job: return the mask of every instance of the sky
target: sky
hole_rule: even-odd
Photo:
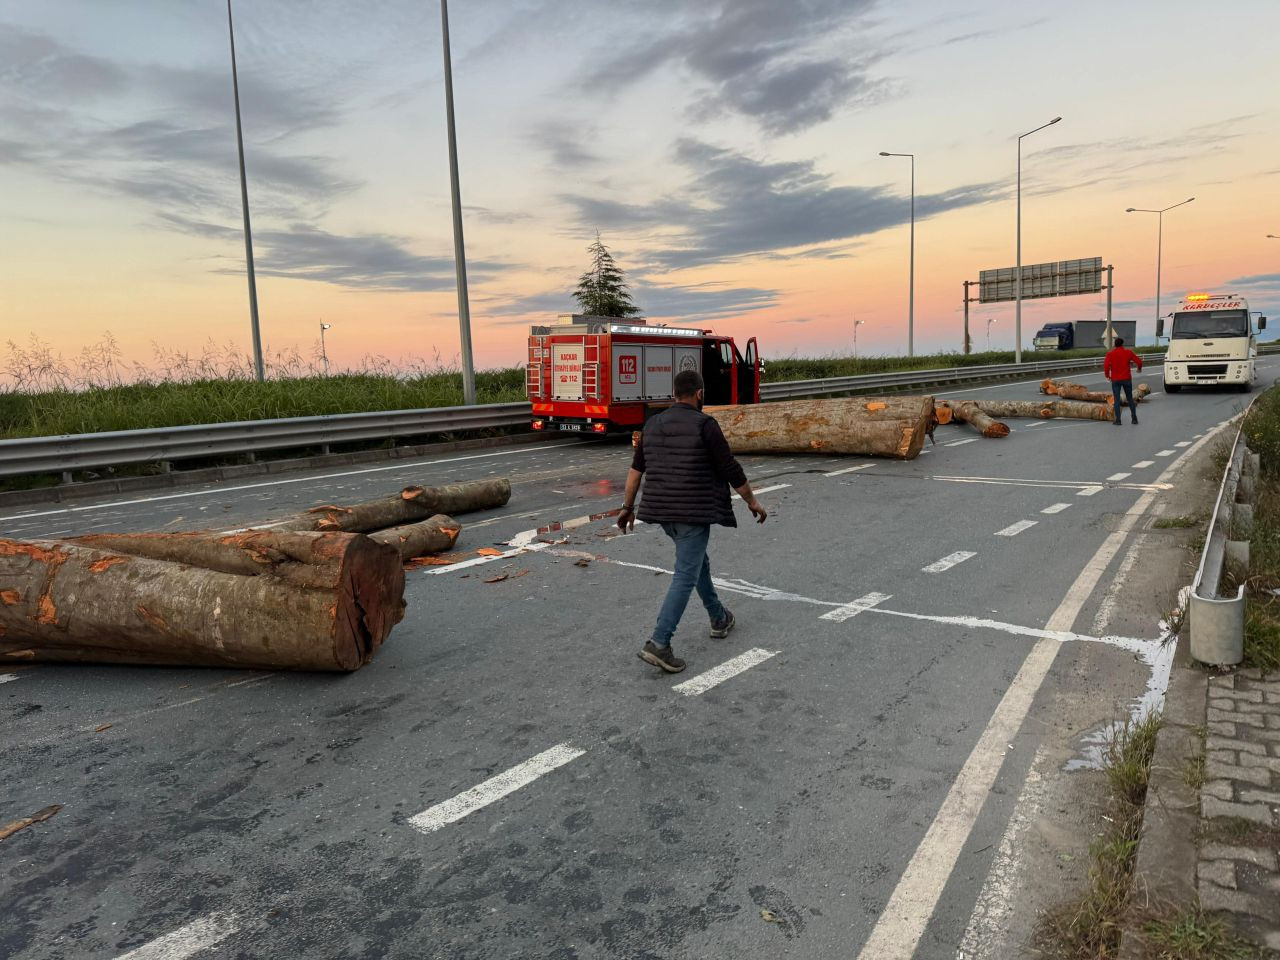
[[[597,231],[624,270],[646,318],[759,339],[764,357],[849,355],[856,320],[859,354],[906,353],[911,161],[878,152],[915,153],[915,352],[961,350],[962,281],[1015,262],[1017,136],[1061,115],[1063,121],[1022,139],[1023,263],[1100,256],[1115,267],[1115,319],[1138,321],[1140,341],[1154,334],[1158,217],[1124,211],[1196,200],[1164,215],[1162,306],[1191,290],[1241,294],[1280,325],[1280,239],[1280,154],[1280,61],[1274,55],[1280,8],[1273,0],[1082,2],[1064,4],[778,0],[456,0],[450,10],[462,203],[476,364],[483,369],[522,362],[528,326],[567,312]],[[0,343],[38,341],[70,359],[110,334],[125,359],[155,366],[157,357],[251,348],[225,3],[220,0],[0,0]],[[239,0],[234,12],[261,325],[268,357],[317,354],[320,322],[335,367],[352,367],[373,356],[396,364],[457,362],[459,344],[438,3],[427,0]],[[1023,303],[1023,344],[1047,321],[1102,318],[1105,295],[1091,295]],[[1013,347],[1013,305],[971,305],[974,349]]]

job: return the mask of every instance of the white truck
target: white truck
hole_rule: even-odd
[[[1173,313],[1164,368],[1164,390],[1171,394],[1180,391],[1184,385],[1234,384],[1241,392],[1250,392],[1256,377],[1257,346],[1248,303],[1241,296],[1195,293],[1179,301]],[[1164,317],[1157,321],[1157,337],[1164,336]],[[1266,317],[1259,317],[1258,330],[1266,329]]]

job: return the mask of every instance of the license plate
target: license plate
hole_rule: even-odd
[[[562,423],[558,425],[558,429],[564,431],[581,431],[583,428],[581,424],[567,423]]]

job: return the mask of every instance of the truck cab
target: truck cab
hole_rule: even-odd
[[[1035,351],[1046,351],[1069,350],[1074,349],[1074,325],[1069,322],[1046,323],[1032,340]]]
[[[1257,375],[1256,364],[1257,346],[1248,303],[1242,296],[1197,293],[1180,300],[1171,315],[1168,346],[1164,366],[1164,390],[1170,394],[1178,392],[1185,386],[1231,384],[1243,392],[1250,392]],[[1157,337],[1164,336],[1164,317],[1157,321]],[[1258,331],[1266,328],[1266,317],[1258,320]]]

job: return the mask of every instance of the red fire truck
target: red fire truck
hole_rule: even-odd
[[[705,379],[707,405],[760,402],[761,366],[755,337],[748,340],[744,358],[731,337],[715,335],[711,330],[650,325],[641,322],[589,316],[565,315],[555,325],[534,325],[530,331],[527,373],[527,393],[532,405],[534,430],[586,432],[600,434],[638,430],[649,416],[673,404],[674,374],[690,369],[699,371]]]

